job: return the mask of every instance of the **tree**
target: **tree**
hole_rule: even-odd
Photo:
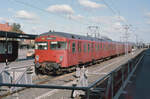
[[[12,26],[12,32],[20,33],[24,33],[23,32],[20,28],[21,28],[21,25],[16,23],[13,23]]]

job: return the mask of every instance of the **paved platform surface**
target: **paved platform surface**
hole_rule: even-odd
[[[104,77],[105,75],[113,70],[122,64],[126,63],[128,60],[134,57],[140,53],[141,53],[142,50],[137,50],[137,51],[126,56],[120,56],[104,62],[88,67],[89,74],[88,77],[88,83],[90,84],[99,78]],[[27,89],[18,93],[18,99],[70,99],[71,91],[64,90],[50,89],[37,89],[29,88],[31,89]],[[46,77],[47,81],[45,84],[56,85],[61,85],[70,86],[74,83],[75,79],[73,76],[76,73],[69,73],[71,74],[66,74],[61,76],[55,77]],[[4,97],[3,99],[16,99],[16,97],[10,96],[6,96],[8,97]]]
[[[26,55],[28,51],[32,51],[34,49],[19,49],[18,52],[18,59],[16,59],[16,61],[8,63],[8,66],[11,67],[16,67],[27,66],[35,64],[33,63],[34,61],[34,59],[27,59]],[[3,70],[1,69],[7,65],[4,63],[0,63],[0,70]]]
[[[150,50],[149,48],[146,52],[145,50],[145,55],[143,59],[139,65],[136,71],[133,76],[130,80],[130,82],[127,86],[124,91],[124,94],[121,95],[119,99],[150,99]]]

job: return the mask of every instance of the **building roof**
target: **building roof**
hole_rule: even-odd
[[[0,31],[0,37],[6,37],[4,38],[8,37],[6,38],[12,38],[25,39],[29,39],[34,40],[37,36],[38,35],[28,34],[16,33],[12,32],[2,31]]]
[[[11,31],[12,30],[12,26],[11,26],[7,23],[3,24],[0,24],[0,31]]]

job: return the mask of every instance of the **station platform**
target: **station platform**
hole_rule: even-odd
[[[145,55],[144,55],[143,59],[137,68],[135,72],[129,81],[128,85],[125,88],[119,99],[150,99],[150,49],[149,49],[145,51]]]
[[[96,81],[96,80],[104,77],[111,72],[117,68],[118,68],[123,64],[127,63],[128,61],[128,60],[132,59],[137,56],[145,50],[143,49],[139,50],[135,50],[137,51],[130,53],[127,55],[118,56],[118,57],[105,61],[99,64],[95,64],[95,65],[87,67],[88,71],[88,84],[90,85]],[[72,99],[71,96],[72,90],[66,90],[52,89],[48,89],[40,88],[42,89],[34,88],[29,88],[18,92],[17,95],[17,96],[15,94],[9,95],[5,97],[2,97],[2,99],[16,99],[16,97],[19,99]],[[42,84],[44,85],[48,85],[63,86],[71,86],[75,83],[76,79],[73,75],[75,75],[75,72],[71,73],[63,75],[56,77],[46,77],[41,80],[46,79],[46,82]],[[39,81],[39,79],[35,80],[33,80],[33,83],[37,85],[36,81]],[[127,96],[122,96],[124,97],[119,99],[131,99],[129,98],[123,98]],[[37,78],[39,78],[38,76]]]

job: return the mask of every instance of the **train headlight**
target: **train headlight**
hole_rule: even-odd
[[[60,63],[63,59],[63,56],[60,56],[59,59]]]
[[[36,55],[35,59],[37,60],[35,61],[39,61],[39,55]]]

